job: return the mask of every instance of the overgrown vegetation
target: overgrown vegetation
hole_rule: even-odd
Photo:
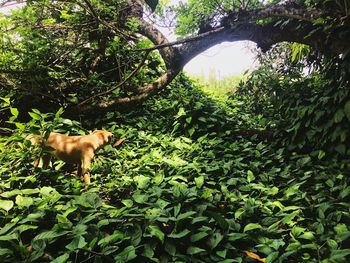
[[[182,64],[197,52],[196,41],[149,53],[143,49],[165,41],[154,28],[142,19],[142,6],[139,1],[107,1],[57,2],[34,0],[12,15],[1,19],[0,46],[0,126],[0,262],[243,262],[296,262],[347,263],[350,258],[350,191],[349,132],[350,111],[349,84],[350,80],[348,46],[342,46],[349,33],[349,1],[288,1],[276,6],[265,6],[261,1],[190,1],[170,10],[179,14],[178,32],[186,36],[198,30],[207,34],[204,42],[222,33],[225,40],[233,31],[238,37],[248,32],[239,30],[249,23],[251,32],[274,24],[274,30],[266,32],[268,43],[253,38],[263,49],[282,40],[277,35],[289,32],[291,39],[302,31],[301,43],[307,42],[310,46],[286,43],[275,46],[266,54],[259,54],[260,67],[239,84],[237,90],[224,99],[216,99],[206,94],[184,75],[180,74],[171,84],[167,85],[180,71]],[[53,130],[69,134],[85,134],[96,128],[103,128],[127,139],[119,149],[109,145],[99,151],[91,168],[92,184],[87,187],[75,176],[77,170],[57,160],[48,170],[32,166],[33,161],[43,155],[43,150],[24,139],[28,134],[42,132],[45,138]],[[161,16],[165,9],[157,1],[147,0],[147,4]],[[88,98],[89,111],[71,110]],[[124,101],[140,103],[114,110],[114,105],[131,105]],[[258,22],[245,21],[247,12]],[[151,41],[139,37],[136,32],[147,36]],[[154,91],[161,91],[145,101]],[[325,44],[314,39],[325,39]]]
[[[58,128],[75,133],[86,132],[78,124],[59,117],[40,115],[36,111],[31,114],[33,120],[27,124],[17,124],[19,129],[1,143],[1,207],[2,227],[0,241],[3,262],[27,262],[47,260],[81,262],[85,261],[152,262],[251,262],[245,251],[252,252],[269,262],[347,262],[349,235],[348,229],[350,184],[349,179],[349,162],[324,157],[320,152],[310,155],[290,153],[283,147],[272,147],[271,142],[258,139],[256,135],[247,139],[241,130],[258,126],[259,119],[244,110],[245,105],[231,97],[228,106],[218,104],[198,90],[184,77],[172,85],[182,85],[175,91],[170,87],[161,95],[153,98],[137,110],[122,114],[112,112],[93,123],[128,139],[121,149],[114,149],[110,145],[100,152],[92,167],[93,185],[86,192],[80,180],[61,167],[61,162],[56,162],[53,171],[32,168],[33,154],[21,130],[38,129],[40,122],[43,129]]]

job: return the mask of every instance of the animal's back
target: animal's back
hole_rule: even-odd
[[[45,143],[45,145],[50,147],[54,149],[53,154],[55,156],[59,159],[60,159],[66,162],[72,163],[76,163],[80,162],[80,158],[82,150],[81,147],[79,147],[81,143],[80,143],[82,136],[69,136],[53,132],[49,135],[49,136]]]

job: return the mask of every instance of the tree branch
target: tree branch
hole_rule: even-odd
[[[145,55],[142,60],[136,68],[121,82],[116,85],[116,86],[105,91],[94,95],[85,100],[77,105],[76,107],[81,107],[92,100],[98,97],[100,97],[109,94],[115,90],[123,85],[133,77],[135,76],[137,72],[141,69],[145,62],[149,54],[149,52],[146,52]]]
[[[194,57],[209,48],[225,41],[231,42],[245,40],[253,41],[259,45],[264,51],[269,49],[272,45],[283,41],[303,43],[323,52],[333,52],[333,54],[338,55],[348,48],[346,39],[350,39],[349,32],[345,31],[342,37],[329,39],[327,34],[323,32],[322,27],[318,25],[314,25],[312,21],[324,15],[319,9],[307,10],[303,8],[293,7],[286,5],[272,5],[264,8],[239,12],[230,14],[223,18],[220,25],[205,33],[185,39],[173,42],[169,42],[165,36],[157,29],[152,25],[140,18],[139,32],[153,42],[155,46],[149,48],[137,50],[150,52],[158,49],[167,67],[167,71],[153,83],[138,88],[136,95],[105,101],[100,101],[94,105],[88,104],[84,101],[78,105],[78,111],[82,113],[111,110],[118,107],[139,102],[147,98],[152,94],[160,90],[172,81],[186,64]],[[257,20],[278,17],[285,18],[283,26],[278,26],[275,19],[266,21],[262,24],[257,22]],[[87,99],[90,101],[95,98],[109,93],[112,91],[107,91]],[[133,74],[126,79],[132,78]]]

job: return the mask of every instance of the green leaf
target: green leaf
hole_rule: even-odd
[[[12,108],[11,106],[10,110],[11,114],[16,118],[18,117],[19,113],[18,109],[16,108]]]
[[[333,250],[331,253],[330,260],[341,260],[345,259],[349,254],[350,256],[350,249],[341,249],[339,250]]]
[[[195,185],[196,183],[197,188],[201,188],[203,186],[204,182],[204,176],[200,176],[198,177],[197,177],[193,180],[195,180]]]
[[[348,120],[350,121],[350,100],[346,102],[344,108],[344,112]]]
[[[169,255],[174,256],[176,255],[176,245],[171,242],[171,240],[168,240],[165,244],[164,248],[165,250]]]
[[[194,211],[189,211],[178,215],[176,219],[178,220],[176,221],[179,221],[190,217],[196,214],[196,212]]]
[[[21,123],[17,122],[14,123],[17,128],[22,131],[25,129],[25,125]]]
[[[132,207],[134,202],[130,199],[128,199],[120,201],[128,208],[131,208]]]
[[[263,227],[259,224],[255,223],[249,223],[249,224],[245,226],[243,232],[246,232],[257,229],[261,229]]]
[[[286,251],[293,251],[297,250],[301,247],[301,243],[298,241],[296,241],[291,243],[287,246]]]
[[[344,117],[345,115],[343,110],[341,109],[337,109],[339,110],[335,113],[334,118],[334,122],[336,123],[340,123]]]
[[[60,232],[52,230],[48,230],[50,231],[45,231],[41,233],[34,237],[33,242],[38,241],[36,240],[54,239],[61,236],[65,235],[70,231],[62,231]]]
[[[0,200],[0,208],[6,211],[7,212],[13,208],[14,204],[14,202],[10,200]]]
[[[299,236],[299,238],[309,240],[313,240],[315,237],[313,232],[307,232],[303,233],[303,234]]]
[[[32,112],[28,112],[28,113],[31,117],[33,120],[41,120],[41,119],[40,115],[37,114]]]
[[[320,150],[318,154],[318,159],[321,160],[326,154],[324,151]]]
[[[17,194],[15,203],[20,207],[28,207],[32,205],[34,201],[33,198],[29,197],[24,197],[20,195],[18,195]]]
[[[240,208],[238,209],[237,209],[234,215],[235,219],[236,219],[240,218],[243,213],[245,212],[244,208]]]
[[[67,262],[67,261],[69,258],[69,254],[67,253],[64,254],[58,257],[51,261],[51,263],[63,263]]]
[[[4,101],[4,102],[3,106],[6,107],[10,106],[10,98],[4,97],[0,97],[0,99]]]
[[[350,185],[348,188],[347,186],[344,190],[343,188],[339,194],[339,198],[342,199],[346,197],[350,194]]]
[[[299,237],[301,234],[302,233],[307,229],[299,227],[298,226],[294,226],[291,232],[291,234],[295,237]]]
[[[209,211],[206,213],[210,216],[215,219],[215,220],[221,228],[221,229],[225,230],[228,229],[229,225],[225,218],[219,213],[214,212],[210,211]]]
[[[148,229],[151,235],[151,236],[155,236],[156,237],[162,242],[164,242],[164,239],[165,235],[159,227],[155,225],[151,225],[147,227],[149,228]]]
[[[150,181],[150,178],[142,175],[138,175],[140,176],[136,176],[135,175],[134,180],[137,184],[139,189],[141,189],[146,188]]]
[[[191,242],[195,242],[200,240],[209,235],[207,234],[209,233],[204,232],[201,232],[197,233],[193,235],[192,234],[190,238]]]
[[[178,233],[172,233],[169,235],[168,236],[168,237],[173,238],[181,238],[189,234],[191,231],[187,229],[184,229],[184,230]]]
[[[134,246],[128,246],[120,253],[116,256],[116,262],[120,263],[125,262],[127,262],[131,260],[136,258],[137,256],[135,252],[136,252],[136,250]]]
[[[99,239],[98,245],[99,245],[103,246],[112,242],[116,243],[117,240],[123,240],[125,237],[126,236],[122,233],[118,231],[113,231],[115,232],[111,235],[105,237],[100,240]]]
[[[208,243],[209,247],[212,249],[216,248],[218,244],[222,241],[223,237],[223,236],[220,232],[216,232],[209,238]]]
[[[265,263],[270,263],[275,262],[275,261],[279,256],[279,252],[273,252],[271,253],[267,256],[266,261]]]
[[[36,229],[39,227],[34,225],[28,225],[24,224],[19,226],[16,228],[16,231],[18,231],[18,233],[22,233],[26,231],[27,230]]]
[[[249,183],[255,180],[255,177],[252,171],[248,170],[247,173],[247,179],[248,183]]]
[[[17,234],[13,233],[14,234],[4,235],[0,236],[0,241],[6,241],[11,240],[18,239],[18,238]]]
[[[74,238],[72,242],[67,245],[66,246],[67,249],[71,251],[76,251],[74,250],[79,249],[85,247],[87,244],[87,242],[86,242],[84,237],[82,236],[78,236]]]
[[[327,242],[328,246],[333,250],[336,250],[338,247],[338,245],[336,241],[332,239],[328,239]]]
[[[198,253],[206,251],[207,250],[197,247],[191,246],[187,248],[187,254],[191,255],[198,254]]]
[[[9,249],[5,248],[0,248],[0,256],[3,258],[7,258],[5,257],[13,255],[13,251]]]
[[[142,204],[146,202],[147,202],[147,201],[149,197],[148,195],[138,193],[134,193],[133,196],[132,196],[135,201],[136,202],[140,204]]]

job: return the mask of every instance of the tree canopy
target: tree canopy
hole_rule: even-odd
[[[48,110],[63,107],[68,115],[85,114],[119,108],[141,101],[163,88],[176,77],[187,62],[208,48],[224,41],[231,41],[249,40],[255,42],[262,51],[267,51],[275,44],[284,41],[308,45],[322,56],[347,59],[349,50],[349,6],[347,0],[321,1],[265,1],[251,0],[220,1],[212,0],[200,1],[192,0],[172,6],[158,1],[101,1],[97,0],[71,1],[41,1],[25,1],[25,5],[8,16],[3,16],[0,23],[1,31],[0,43],[2,59],[0,63],[1,83],[1,96],[11,94],[22,107],[28,109],[39,106]],[[161,26],[173,27],[178,37],[178,41],[170,42],[157,26],[157,22]],[[3,1],[1,5],[5,5],[13,1]]]

